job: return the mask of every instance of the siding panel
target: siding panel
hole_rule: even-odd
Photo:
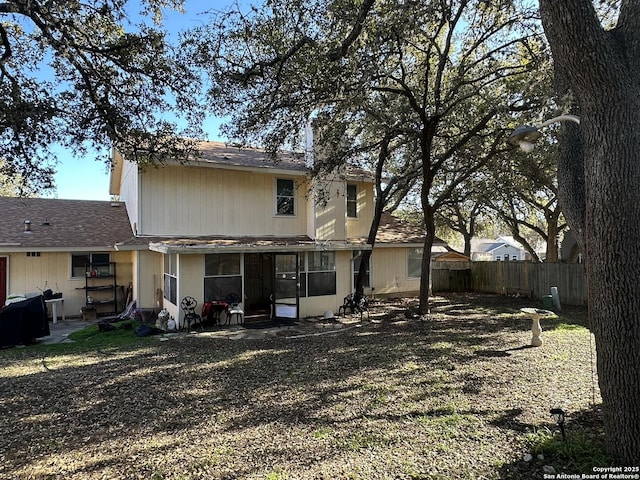
[[[175,167],[166,166],[147,170],[142,176],[142,189],[145,200],[142,210],[143,222],[143,233],[149,235],[306,235],[306,188],[304,182],[296,193],[296,215],[292,217],[279,217],[274,215],[274,181],[276,175],[219,169]]]

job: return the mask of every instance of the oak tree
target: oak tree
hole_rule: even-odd
[[[186,134],[198,135],[197,106],[191,93],[198,79],[189,68],[177,63],[160,25],[162,8],[180,8],[180,0],[146,0],[141,3],[142,11],[138,16],[127,1],[111,0],[60,1],[48,0],[0,0],[0,156],[4,161],[0,168],[0,174],[21,181],[27,190],[51,189],[56,160],[53,145],[60,145],[80,155],[114,146],[127,153],[129,159],[143,162],[158,161],[171,155],[181,158],[192,145],[176,135],[179,131],[175,121],[166,120],[161,114],[178,107],[187,121],[194,120],[186,130]],[[100,157],[108,163],[109,154]]]
[[[385,0],[343,1],[294,1],[274,0],[260,8],[232,9],[216,13],[210,24],[194,31],[185,44],[185,49],[209,74],[211,103],[215,114],[231,115],[225,131],[229,137],[251,144],[259,143],[274,152],[286,145],[295,145],[300,132],[311,116],[324,121],[326,127],[336,120],[336,112],[350,111],[353,124],[362,125],[362,105],[370,99],[392,106],[393,117],[375,120],[386,124],[387,131],[399,131],[415,145],[420,164],[421,203],[426,226],[419,310],[424,314],[428,309],[430,252],[435,236],[434,214],[455,186],[483,165],[498,146],[503,144],[500,134],[513,119],[505,112],[527,108],[525,96],[511,89],[516,79],[535,68],[537,59],[544,54],[534,12],[526,8],[526,2],[469,0],[451,0],[436,2],[398,2]],[[337,119],[348,118],[341,112]],[[434,185],[443,187],[434,192]]]
[[[584,238],[586,257],[590,323],[596,341],[598,380],[602,396],[605,430],[608,446],[624,465],[636,465],[640,455],[640,305],[637,287],[640,270],[640,130],[640,4],[635,0],[620,0],[616,22],[609,26],[599,17],[592,0],[540,0],[540,9],[544,27],[558,72],[567,86],[579,110],[581,126],[567,126],[580,140],[580,146],[569,145],[560,153],[566,157],[559,159],[583,174],[561,180],[570,185],[577,182],[583,185],[568,189],[567,201],[563,206],[572,229]],[[585,202],[578,196],[584,191]]]

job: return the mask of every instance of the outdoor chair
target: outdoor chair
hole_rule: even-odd
[[[232,293],[227,296],[225,300],[229,305],[227,312],[227,320],[230,325],[234,316],[238,317],[236,320],[237,324],[244,324],[244,317],[243,304],[240,300],[239,294]]]
[[[203,323],[201,315],[197,314],[195,311],[195,307],[197,306],[197,302],[194,297],[189,296],[185,296],[181,302],[181,308],[184,313],[184,324],[189,332],[191,331],[191,326],[196,324],[200,324],[201,330],[204,331]]]
[[[360,315],[361,320],[364,312],[368,312],[368,301],[365,295],[360,296],[352,293],[343,298],[343,305],[340,306],[338,310],[338,315],[342,314],[346,315],[348,309],[352,314],[359,313]]]

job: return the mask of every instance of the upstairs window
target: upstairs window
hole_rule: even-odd
[[[295,215],[295,187],[294,180],[290,179],[276,179],[276,215],[287,215],[291,216]]]
[[[347,184],[347,194],[346,203],[347,217],[352,218],[357,218],[357,186],[353,184]]]

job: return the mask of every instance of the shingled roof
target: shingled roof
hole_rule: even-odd
[[[381,247],[386,245],[389,246],[400,244],[424,244],[426,233],[424,228],[413,225],[407,222],[402,219],[387,212],[383,212],[376,237],[376,245]],[[447,246],[446,242],[437,237],[434,240],[433,246]],[[357,239],[349,239],[350,242],[355,242]],[[362,243],[367,239],[361,239]]]
[[[0,197],[0,212],[2,212],[2,224],[0,230],[0,251],[12,249],[24,250],[37,249],[60,250],[74,248],[113,248],[115,244],[130,239],[133,235],[125,205],[119,202],[51,199],[47,198],[28,198]],[[26,231],[24,223],[29,220],[30,231]]]
[[[303,153],[283,152],[274,160],[265,150],[256,148],[241,147],[221,142],[211,141],[209,142],[200,142],[197,147],[200,154],[196,161],[203,163],[224,165],[228,166],[287,170],[307,173],[309,170],[306,165]]]

